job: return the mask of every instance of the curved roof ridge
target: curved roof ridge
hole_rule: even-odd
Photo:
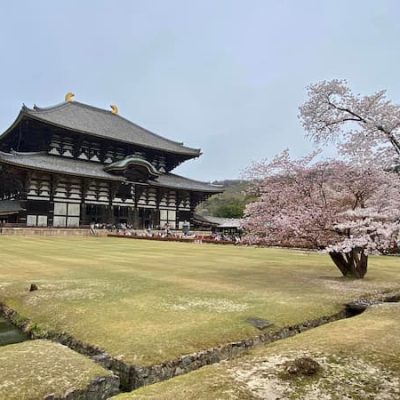
[[[107,165],[103,168],[106,172],[113,171],[123,171],[131,165],[135,165],[139,164],[140,165],[145,166],[151,175],[156,176],[160,176],[162,173],[158,170],[147,160],[140,157],[128,156],[123,159],[112,163]]]
[[[25,110],[27,110],[31,112],[49,112],[60,109],[61,108],[71,103],[69,102],[62,102],[52,106],[44,107],[40,107],[35,104],[34,104],[33,108],[27,107],[25,104]]]
[[[8,133],[11,132],[20,121],[25,113],[26,113],[27,107],[23,102],[21,109],[18,114],[14,121],[12,123],[4,132],[0,133],[0,140],[7,136]]]

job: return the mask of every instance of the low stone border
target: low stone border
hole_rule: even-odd
[[[217,363],[223,360],[231,359],[260,344],[266,344],[290,337],[313,328],[351,316],[345,306],[341,311],[329,316],[323,316],[319,318],[282,328],[277,331],[266,332],[251,338],[228,343],[205,350],[183,356],[147,367],[126,364],[122,361],[111,356],[99,347],[83,343],[66,333],[60,333],[52,331],[45,332],[39,329],[29,319],[21,318],[18,313],[0,302],[0,312],[15,325],[26,332],[33,339],[39,338],[52,340],[63,344],[80,353],[91,357],[94,361],[111,370],[119,376],[122,390],[129,391],[136,389],[142,386],[151,384],[193,371],[207,365]],[[390,301],[400,295],[398,291],[390,291],[361,298],[382,302]],[[69,400],[81,398],[68,397]]]
[[[35,236],[52,237],[56,236],[63,237],[89,237],[94,236],[92,232],[89,228],[65,228],[43,227],[8,227],[6,226],[1,228],[0,234],[4,235],[13,236]],[[95,236],[107,236],[107,231],[103,230],[97,230]]]
[[[96,346],[82,342],[65,332],[48,331],[44,331],[29,319],[21,316],[14,310],[9,307],[5,304],[0,302],[0,315],[2,315],[14,325],[20,329],[28,335],[30,339],[47,339],[64,345],[81,354],[91,358],[105,368],[113,371],[120,379],[120,385],[123,390],[132,390],[129,384],[130,369],[133,367],[111,356],[102,349]]]
[[[345,318],[347,314],[345,309],[333,315],[323,317],[280,329],[276,332],[266,332],[255,337],[229,343],[198,352],[181,356],[161,363],[146,367],[127,364],[111,356],[99,347],[80,342],[67,333],[60,333],[52,331],[42,331],[28,319],[21,318],[18,313],[0,302],[0,313],[25,332],[33,339],[49,339],[60,343],[82,354],[90,357],[105,368],[109,369],[119,376],[122,390],[128,391],[187,373],[202,367],[235,357],[260,344],[264,344],[289,337],[312,328],[337,320]]]
[[[52,394],[45,396],[43,400],[105,400],[121,392],[119,389],[120,383],[118,376],[114,375],[109,377],[99,377],[93,380],[86,388],[82,389],[72,389],[60,396]]]
[[[37,330],[37,326],[28,319],[22,317],[14,310],[0,302],[0,313],[14,325],[26,333],[30,339],[48,339],[62,344],[82,354],[91,356],[94,353],[101,351],[93,346],[87,346],[72,338],[72,336],[60,334],[60,335],[53,332],[45,332]],[[118,375],[98,377],[91,381],[87,387],[82,389],[71,389],[62,395],[48,394],[43,400],[105,400],[114,395],[120,393],[120,379]]]

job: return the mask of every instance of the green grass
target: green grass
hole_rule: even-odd
[[[364,281],[344,281],[326,255],[286,250],[207,245],[104,238],[23,238],[2,236],[0,240],[0,299],[23,316],[30,318],[43,329],[65,331],[81,341],[100,346],[112,355],[132,364],[148,365],[231,341],[259,334],[258,330],[246,322],[247,317],[259,317],[273,322],[273,329],[338,311],[344,302],[367,292],[396,286],[400,275],[398,259],[389,257],[371,257],[370,271]],[[27,291],[31,282],[37,283],[40,290],[33,292]]]
[[[308,331],[294,337],[255,349],[248,355],[239,359],[207,367],[197,371],[126,394],[117,395],[114,400],[186,400],[190,399],[203,400],[214,399],[225,400],[288,399],[292,400],[315,399],[340,400],[344,399],[365,400],[385,399],[396,400],[400,398],[400,309],[399,303],[374,306],[361,315],[350,319],[342,320]],[[284,363],[301,356],[310,356],[322,365],[322,372],[314,377],[285,377]]]
[[[111,375],[110,371],[105,370],[85,357],[62,345],[43,340],[36,340],[0,347],[0,398],[10,400],[42,400],[46,395],[53,394],[59,396],[72,389],[83,389],[93,380],[97,377],[103,377]]]

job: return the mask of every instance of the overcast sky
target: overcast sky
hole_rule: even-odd
[[[298,106],[305,100],[305,86],[322,79],[347,78],[356,92],[367,93],[384,88],[393,100],[400,102],[400,1],[373,0],[291,1],[166,0],[118,1],[83,0],[53,1],[37,0],[33,1],[2,1],[0,8],[0,132],[4,131],[14,120],[22,104],[47,106],[62,102],[66,92],[73,91],[78,101],[104,108],[117,103],[121,115],[157,133],[192,147],[200,147],[204,153],[199,159],[187,162],[175,171],[196,179],[209,180],[238,177],[241,171],[253,161],[272,156],[288,146],[295,155],[303,155],[311,149],[297,118]]]

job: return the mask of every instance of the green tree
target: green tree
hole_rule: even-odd
[[[222,204],[218,207],[216,209],[214,212],[214,216],[218,217],[227,218],[242,218],[245,206],[245,202],[238,199],[232,199],[231,202],[225,203],[227,204]]]
[[[241,180],[227,180],[223,181],[212,182],[215,184],[219,184],[224,186],[224,192],[220,194],[212,196],[206,201],[199,205],[196,211],[197,212],[202,215],[206,215],[227,218],[239,218],[243,217],[244,208],[249,202],[254,201],[254,197],[251,197],[247,192],[249,182]]]

